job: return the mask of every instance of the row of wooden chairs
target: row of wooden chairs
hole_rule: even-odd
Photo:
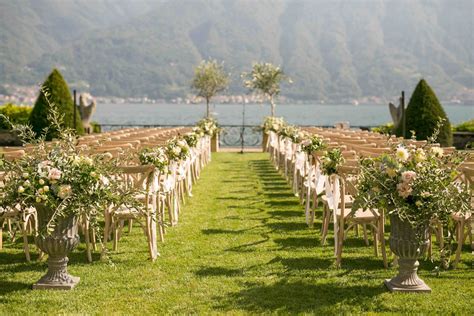
[[[120,158],[124,162],[119,174],[114,176],[114,181],[120,181],[124,187],[134,186],[146,192],[137,198],[143,206],[140,210],[121,205],[117,206],[110,206],[105,212],[105,222],[103,243],[104,247],[112,236],[114,250],[118,249],[118,241],[123,232],[124,222],[128,220],[130,232],[134,221],[138,222],[142,227],[146,236],[151,259],[155,260],[158,255],[156,241],[158,236],[164,242],[165,227],[177,225],[181,205],[185,200],[185,194],[192,195],[192,185],[199,177],[200,171],[210,160],[210,140],[207,136],[200,139],[196,147],[191,149],[191,155],[184,161],[175,161],[171,163],[169,173],[158,173],[153,166],[141,166],[137,157],[137,152],[144,148],[150,148],[163,145],[171,138],[191,131],[191,128],[145,129],[135,128],[82,137],[78,139],[78,147],[82,154],[89,155],[108,153],[113,157]],[[36,229],[37,222],[34,210],[27,211],[14,208],[0,212],[0,250],[2,245],[2,229],[5,222],[9,228],[10,234],[14,237],[14,223],[21,227],[20,231],[24,237],[24,244],[26,259],[31,260],[26,236]],[[96,250],[95,228],[91,224],[88,218],[83,218],[82,223],[82,230],[85,236],[87,259],[92,262],[92,249]],[[25,146],[20,148],[0,148],[0,153],[7,159],[15,159],[33,150],[31,146]],[[167,210],[168,222],[164,219]]]
[[[326,142],[328,149],[337,148],[341,149],[346,162],[335,175],[325,176],[321,170],[323,152],[313,152],[310,156],[300,150],[300,145],[292,142],[289,138],[280,136],[276,133],[270,131],[267,150],[276,169],[281,171],[292,186],[295,193],[305,205],[305,213],[308,226],[313,227],[315,211],[321,199],[323,206],[322,233],[321,242],[325,244],[330,222],[334,222],[334,238],[336,262],[337,267],[341,265],[343,242],[350,228],[354,228],[357,236],[362,226],[365,241],[368,246],[367,232],[369,227],[373,234],[375,255],[378,255],[378,248],[380,243],[384,266],[387,267],[387,259],[384,234],[385,221],[384,210],[359,210],[351,212],[353,196],[357,193],[354,181],[359,170],[357,161],[362,157],[375,157],[391,151],[393,147],[402,142],[411,144],[419,147],[428,145],[426,141],[405,140],[391,136],[390,137],[367,131],[314,128],[301,128],[307,133],[320,136]],[[466,237],[470,237],[472,244],[472,223],[470,214],[458,218],[454,212],[453,217],[458,225],[458,248],[456,253],[455,266],[459,260],[462,245]],[[462,167],[465,177],[468,178],[474,155],[466,160]],[[446,154],[452,153],[455,149],[452,147],[442,148]],[[438,234],[438,241],[443,241],[442,232]],[[429,146],[439,146],[439,144],[432,144]],[[466,228],[468,228],[468,233],[464,234]]]

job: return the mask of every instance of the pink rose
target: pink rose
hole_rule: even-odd
[[[402,181],[406,183],[410,183],[415,179],[417,175],[416,172],[412,171],[406,171],[401,174]]]
[[[56,181],[60,179],[62,174],[62,173],[59,169],[55,168],[51,168],[49,171],[48,175],[48,179],[51,181]]]

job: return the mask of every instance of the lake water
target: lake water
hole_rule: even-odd
[[[204,116],[206,112],[205,105],[201,104],[98,104],[93,120],[103,124],[167,125],[184,125],[193,124]],[[287,122],[297,125],[306,125],[327,126],[339,121],[349,121],[352,126],[374,126],[391,122],[388,105],[334,105],[288,104],[276,106],[276,115],[284,117]],[[243,104],[217,104],[211,106],[211,111],[221,125],[241,125],[243,120]],[[445,105],[444,107],[452,124],[458,124],[467,120],[474,119],[474,105]],[[245,125],[260,125],[265,117],[270,115],[270,105],[249,104],[245,105]]]

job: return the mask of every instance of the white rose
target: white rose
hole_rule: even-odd
[[[172,150],[172,151],[175,155],[179,155],[181,152],[181,148],[179,147],[174,147]]]
[[[433,147],[432,146],[431,151],[436,157],[442,157],[444,153],[444,150],[440,147]]]
[[[44,185],[45,183],[46,182],[42,179],[40,179],[39,182],[40,185]]]
[[[62,199],[64,199],[66,198],[72,194],[72,189],[70,185],[61,185],[59,188],[58,196]]]
[[[22,194],[25,190],[23,186],[19,186],[17,190],[17,192],[21,194],[21,192]]]

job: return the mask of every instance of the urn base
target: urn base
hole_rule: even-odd
[[[48,270],[46,274],[38,281],[33,285],[33,290],[42,290],[46,289],[57,290],[71,290],[79,283],[80,279],[79,277],[71,276],[67,271],[67,267],[68,257],[48,257]]]
[[[395,278],[393,279],[386,279],[384,282],[385,285],[390,292],[414,292],[427,293],[431,293],[431,288],[424,283],[416,285],[404,285],[393,281]]]
[[[69,279],[67,283],[59,282],[46,282],[40,279],[37,283],[33,284],[33,290],[72,290],[80,281],[80,277],[77,277],[69,275]]]

